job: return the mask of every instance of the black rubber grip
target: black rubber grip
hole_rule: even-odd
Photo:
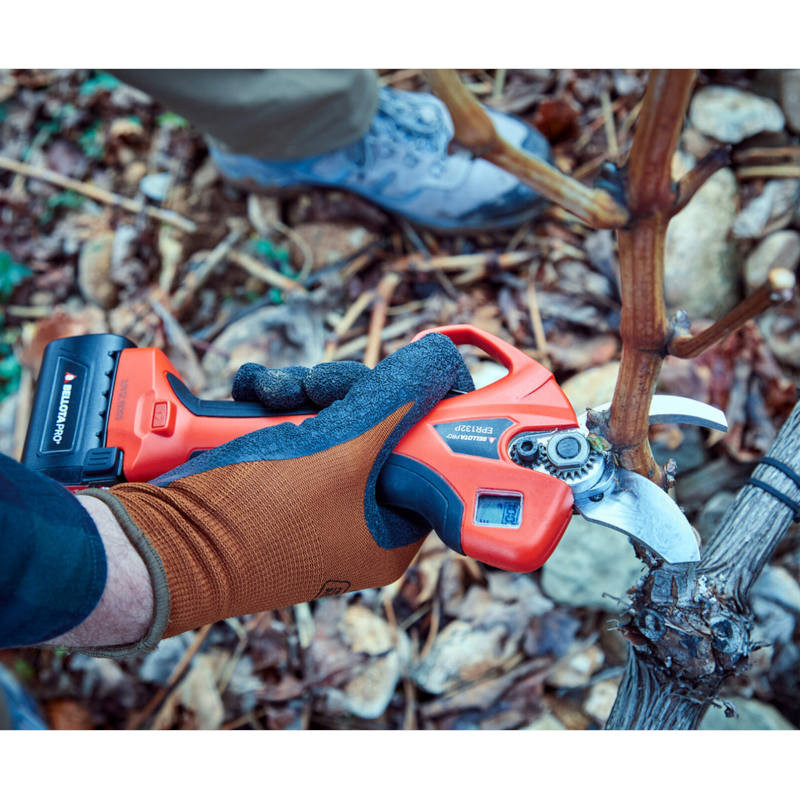
[[[195,416],[236,418],[249,417],[279,417],[314,414],[319,412],[319,408],[311,405],[291,410],[268,410],[262,404],[255,402],[233,401],[215,401],[203,400],[195,396],[176,374],[167,373],[167,379],[171,388],[180,402]]]
[[[392,454],[381,470],[378,481],[378,498],[380,503],[414,512],[425,520],[436,532],[446,545],[457,552],[463,553],[461,545],[461,531],[464,508],[462,501],[448,483],[432,469],[409,457]]]

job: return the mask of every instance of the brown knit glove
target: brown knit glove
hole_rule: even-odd
[[[132,646],[106,651],[118,655],[155,646],[159,639],[223,618],[277,608],[312,599],[390,583],[402,575],[419,548],[429,527],[379,505],[374,491],[380,469],[401,437],[453,388],[466,392],[474,387],[456,346],[442,334],[431,334],[393,354],[354,384],[346,396],[298,426],[289,422],[257,431],[202,454],[151,483],[126,483],[107,490],[85,490],[106,502],[148,565],[155,592],[155,617],[147,636]]]

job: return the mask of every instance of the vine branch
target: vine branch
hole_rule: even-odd
[[[671,355],[686,359],[696,357],[739,328],[745,323],[771,306],[789,301],[792,297],[795,285],[795,276],[791,271],[781,268],[771,270],[765,283],[755,292],[726,314],[719,320],[698,334],[693,336],[687,333],[680,333],[671,340],[668,350]],[[684,315],[677,320],[676,327],[688,328],[688,320]]]
[[[432,89],[446,103],[454,125],[455,139],[474,153],[515,175],[518,179],[548,199],[569,211],[595,228],[616,228],[625,224],[629,217],[628,211],[605,190],[591,188],[562,173],[554,167],[528,154],[508,143],[498,135],[490,118],[468,89],[463,84],[454,70],[426,70],[425,75]]]
[[[688,572],[666,565],[652,569],[635,589],[628,620],[620,629],[629,641],[627,668],[606,726],[610,729],[695,729],[727,678],[743,671],[754,646],[750,640],[750,609],[747,595],[794,517],[791,509],[777,498],[752,485],[744,485],[706,548],[697,568]],[[800,407],[798,403],[767,454],[800,472]],[[776,488],[796,503],[800,501],[800,488],[782,472],[760,463],[752,475]]]

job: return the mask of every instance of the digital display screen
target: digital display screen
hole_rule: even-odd
[[[518,528],[521,523],[522,497],[517,495],[512,495],[485,493],[480,493],[477,498],[475,516],[475,524],[484,526]]]

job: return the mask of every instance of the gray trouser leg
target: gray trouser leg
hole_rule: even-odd
[[[284,70],[200,69],[196,70],[113,70],[121,80],[147,93],[167,108],[179,114],[233,152],[242,153],[269,160],[293,160],[316,155],[345,147],[361,138],[369,127],[377,107],[378,89],[376,72],[369,70]]]

